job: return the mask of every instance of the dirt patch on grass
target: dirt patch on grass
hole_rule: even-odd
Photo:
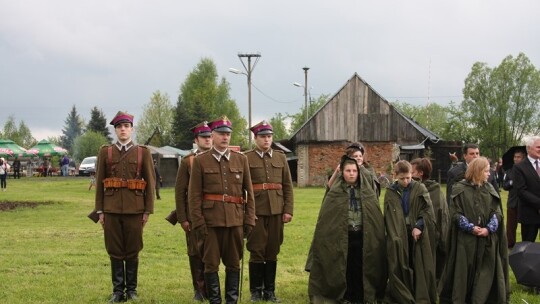
[[[46,203],[26,202],[0,202],[0,212],[12,210],[18,208],[34,208],[39,205],[49,204],[51,203]]]

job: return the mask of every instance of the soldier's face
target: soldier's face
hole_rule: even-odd
[[[273,135],[271,134],[265,134],[263,135],[256,135],[255,140],[255,142],[258,148],[263,151],[266,151],[270,149],[273,139]]]
[[[225,132],[219,132],[213,131],[212,134],[212,139],[214,147],[218,150],[222,151],[228,148],[231,136],[231,133]]]
[[[130,141],[133,129],[131,123],[121,123],[116,125],[115,128],[115,132],[119,141],[125,143],[123,142]]]
[[[204,151],[209,150],[212,146],[212,137],[210,136],[199,136],[195,138],[195,142],[199,148],[199,149]]]

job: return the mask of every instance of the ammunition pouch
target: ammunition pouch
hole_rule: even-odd
[[[134,179],[124,180],[121,178],[113,177],[109,177],[111,178],[104,178],[103,183],[105,188],[127,188],[131,190],[139,190],[144,191],[146,188],[147,182],[141,179]]]

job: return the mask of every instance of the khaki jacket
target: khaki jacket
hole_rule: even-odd
[[[112,158],[111,162],[115,167],[114,174],[109,167],[108,154],[108,145],[101,147],[97,157],[96,172],[96,188],[95,207],[96,211],[102,211],[105,213],[130,214],[153,213],[154,209],[154,185],[155,187],[154,167],[150,151],[144,146],[142,146],[142,162],[140,176],[147,182],[145,191],[133,190],[126,188],[116,188],[104,189],[103,180],[108,177],[118,177],[127,180],[136,178],[136,173],[138,165],[137,152],[137,145],[133,145],[127,152],[120,152],[116,146],[112,144]],[[120,161],[121,153],[130,153]]]
[[[293,215],[293,188],[291,176],[288,164],[284,153],[273,149],[271,158],[267,152],[262,159],[255,150],[250,150],[245,153],[248,159],[249,163],[252,184],[275,183],[281,184],[283,188],[280,190],[254,190],[256,215],[273,215],[285,213]]]
[[[193,229],[203,225],[210,227],[228,227],[241,226],[245,224],[255,226],[255,210],[254,199],[248,162],[247,157],[241,153],[229,150],[225,153],[229,155],[229,161],[223,156],[220,163],[214,156],[219,154],[213,149],[208,150],[194,158],[189,184],[188,199],[190,216],[192,223]],[[232,203],[228,202],[209,200],[203,200],[204,194],[212,194],[221,195],[225,194],[230,196],[247,198],[243,204]]]

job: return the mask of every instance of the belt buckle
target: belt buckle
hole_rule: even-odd
[[[268,190],[266,186],[268,184],[266,183],[261,184],[263,185],[262,189],[264,190]]]
[[[226,202],[226,197],[228,197],[228,195],[227,194],[223,194],[222,198],[222,202]]]
[[[360,230],[360,225],[352,225],[351,228],[352,226],[352,231],[356,232]]]

